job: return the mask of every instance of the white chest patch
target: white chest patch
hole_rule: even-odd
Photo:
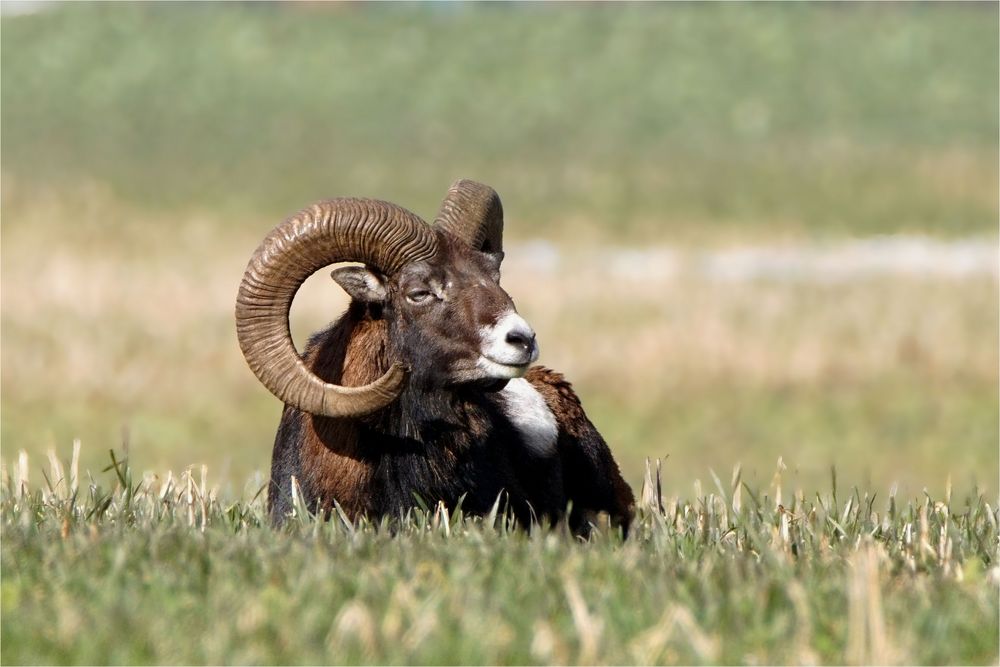
[[[555,453],[558,427],[555,417],[538,391],[525,378],[516,378],[510,380],[500,394],[503,403],[504,413],[521,435],[529,450],[536,455],[550,455]]]

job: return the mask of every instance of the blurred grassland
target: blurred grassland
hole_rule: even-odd
[[[455,177],[473,176],[498,188],[518,224],[509,226],[515,236],[612,236],[634,241],[918,232],[951,235],[995,233],[997,213],[998,52],[997,5],[558,5],[528,4],[332,5],[209,5],[69,4],[52,11],[3,19],[3,174],[25,188],[60,191],[83,182],[110,186],[115,196],[143,207],[211,211],[231,226],[247,218],[276,220],[316,198],[346,194],[378,196],[428,212]]]
[[[312,200],[334,195],[378,195],[430,217],[450,181],[466,175],[494,185],[505,201],[510,251],[503,282],[540,337],[543,362],[568,374],[635,485],[645,457],[668,456],[663,480],[678,487],[743,461],[746,478],[765,482],[780,455],[805,488],[825,482],[834,463],[847,484],[942,489],[949,473],[957,484],[997,492],[997,287],[995,278],[872,278],[838,284],[719,283],[694,275],[613,280],[591,251],[612,244],[675,245],[685,251],[744,242],[790,242],[898,233],[995,239],[997,219],[997,5],[442,5],[340,6],[69,4],[43,13],[2,18],[2,423],[4,457],[26,448],[33,456],[81,437],[86,467],[103,467],[108,449],[127,439],[135,468],[159,470],[206,463],[238,493],[251,470],[266,470],[280,406],[247,371],[235,342],[231,306],[247,257],[270,226]],[[344,296],[322,272],[308,282],[292,314],[299,342],[343,309]],[[548,237],[566,254],[557,273],[518,260],[517,242]]]

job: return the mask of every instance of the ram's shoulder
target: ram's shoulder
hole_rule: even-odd
[[[572,424],[578,423],[585,415],[579,398],[573,389],[571,384],[561,373],[542,366],[534,366],[526,373],[525,378],[542,396],[562,428],[572,428]]]
[[[580,403],[570,383],[563,374],[543,366],[533,366],[527,372],[524,377],[539,391],[546,395],[551,395],[555,398]]]

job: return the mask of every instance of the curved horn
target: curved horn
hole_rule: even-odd
[[[458,237],[474,249],[486,252],[502,252],[503,210],[499,196],[492,187],[473,181],[464,179],[454,182],[441,206],[435,221],[435,225]]]
[[[282,401],[309,413],[332,417],[352,416],[370,413],[387,405],[399,395],[406,377],[404,367],[397,363],[375,382],[359,387],[344,387],[324,382],[309,370],[295,348],[290,335],[288,315],[294,295],[305,279],[315,271],[331,263],[346,261],[363,262],[390,276],[407,263],[428,258],[436,252],[436,241],[432,229],[416,215],[391,203],[374,200],[342,198],[318,203],[299,212],[274,229],[263,241],[250,259],[238,292],[235,311],[239,343],[248,364],[261,382]]]

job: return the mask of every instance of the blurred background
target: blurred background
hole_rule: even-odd
[[[36,460],[53,447],[65,458],[80,438],[84,465],[97,472],[125,443],[138,470],[173,471],[200,464],[233,496],[255,491],[267,469],[280,406],[247,369],[236,344],[231,308],[246,260],[269,228],[314,199],[343,195],[379,197],[431,218],[451,181],[464,176],[497,188],[507,212],[504,284],[540,337],[542,362],[567,374],[634,485],[639,485],[646,457],[662,457],[666,493],[691,495],[693,479],[727,478],[738,463],[748,483],[768,484],[781,457],[786,477],[809,492],[829,488],[832,465],[841,484],[941,493],[949,476],[957,487],[998,492],[998,4],[578,4],[4,3],[2,7],[2,456],[9,463],[24,449]],[[340,314],[347,300],[324,271],[308,281],[292,311],[297,341]]]

